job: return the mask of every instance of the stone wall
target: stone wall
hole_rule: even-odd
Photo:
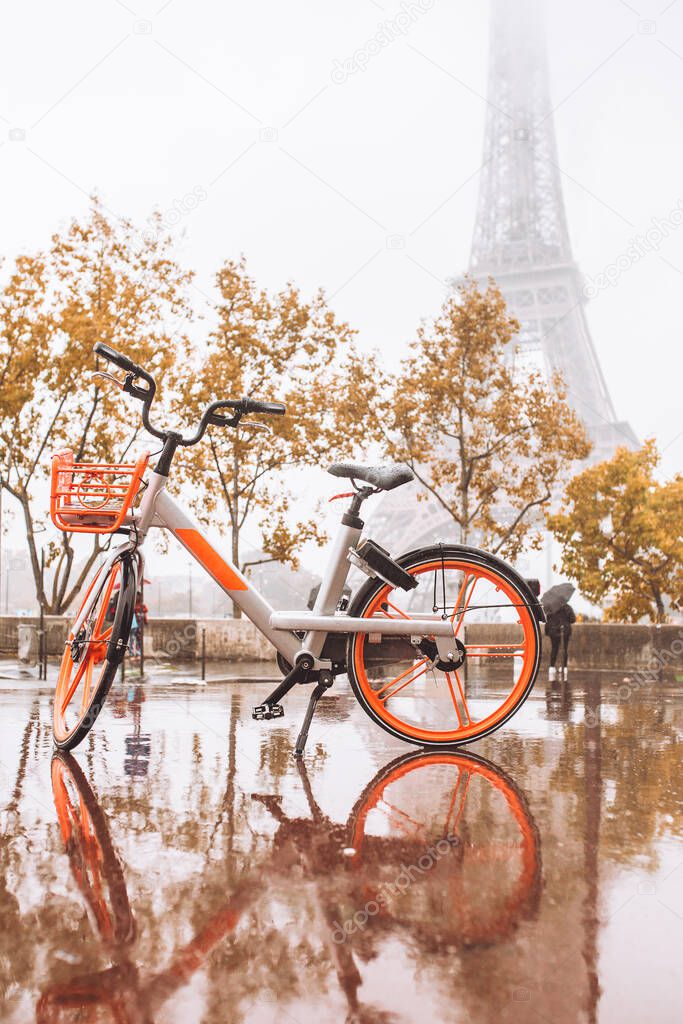
[[[585,623],[574,625],[569,651],[569,666],[586,668],[635,671],[648,671],[659,664],[676,674],[683,674],[683,626],[661,626]],[[268,661],[274,658],[274,649],[247,619],[215,619],[151,618],[146,629],[145,648],[147,655],[170,661],[190,661],[200,658],[203,630],[207,661]],[[512,627],[504,625],[467,625],[465,632],[465,643],[506,643],[516,639]],[[38,617],[0,616],[0,654],[16,657],[18,640],[17,629],[19,624],[39,624]],[[58,616],[47,616],[46,620],[48,653],[52,658],[61,655],[68,630],[69,618]],[[550,640],[544,636],[544,666],[549,658]]]
[[[0,616],[0,654],[13,657],[17,655],[18,637],[18,625],[33,625],[38,629],[40,622],[39,616]],[[49,656],[58,656],[62,654],[70,620],[62,616],[45,616],[45,623],[47,642],[47,651]]]
[[[569,666],[576,668],[646,671],[655,668],[658,664],[676,673],[683,673],[683,626],[660,626],[594,623],[578,623],[573,628],[569,648]],[[465,630],[465,643],[505,643],[516,640],[515,627],[504,625],[468,625]],[[550,641],[544,634],[543,666],[547,665],[549,659]]]
[[[145,630],[145,655],[167,661],[191,661],[200,658],[203,630],[207,660],[262,661],[274,660],[275,650],[247,619],[213,619],[151,618]],[[18,625],[39,625],[39,617],[0,616],[0,654],[16,658],[18,646]],[[62,655],[71,617],[47,616],[45,619],[49,657],[58,657]]]
[[[264,638],[250,621],[245,619],[150,619],[146,629],[146,654],[168,660],[193,660],[201,657],[203,641],[207,660],[233,661],[267,661],[275,659],[275,652],[271,644]]]

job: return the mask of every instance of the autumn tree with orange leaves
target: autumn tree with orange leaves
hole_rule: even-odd
[[[502,294],[492,281],[484,291],[469,281],[446,299],[438,316],[420,327],[415,341],[396,374],[384,374],[376,361],[369,366],[367,357],[348,360],[346,394],[339,398],[365,422],[387,457],[408,464],[419,483],[418,500],[428,498],[439,506],[460,543],[476,545],[512,559],[526,548],[539,548],[543,542],[544,515],[556,491],[592,449],[583,425],[567,404],[565,387],[558,375],[546,382],[540,372],[521,367],[514,357],[518,322],[509,315]]]
[[[260,417],[257,423],[244,418],[237,428],[210,427],[204,443],[189,452],[180,470],[192,484],[196,512],[206,523],[223,523],[230,535],[233,563],[244,568],[241,539],[243,529],[252,522],[258,529],[263,557],[257,561],[277,561],[298,567],[298,552],[305,541],[321,541],[315,516],[299,522],[291,522],[292,493],[283,476],[284,470],[332,459],[339,443],[328,391],[334,378],[338,352],[354,335],[347,323],[336,320],[320,291],[308,301],[292,283],[273,294],[258,286],[248,273],[245,259],[227,261],[215,276],[217,289],[216,322],[198,363],[179,390],[183,416],[196,419],[208,402],[220,398],[248,396],[282,401],[288,409],[284,417]]]
[[[102,537],[94,534],[85,553],[75,548],[72,534],[64,533],[44,544],[50,586],[42,584],[39,550],[47,518],[46,484],[50,452],[61,447],[72,447],[76,460],[121,461],[138,439],[142,430],[137,409],[134,419],[118,393],[113,396],[90,378],[96,364],[91,350],[96,341],[104,341],[161,374],[172,366],[188,309],[185,290],[191,276],[171,258],[171,240],[162,230],[158,216],[141,232],[130,221],[116,218],[94,199],[89,214],[54,236],[46,252],[18,257],[0,292],[0,485],[20,506],[38,602],[46,611],[57,614],[67,609],[81,588],[103,545]]]
[[[612,458],[588,468],[574,478],[567,488],[562,510],[549,517],[549,525],[562,547],[561,569],[577,582],[583,594],[597,604],[604,605],[606,620],[636,622],[644,617],[658,623],[667,622],[672,610],[683,610],[683,478],[680,474],[665,482],[656,479],[659,457],[654,440],[648,440],[637,452],[621,447]]]

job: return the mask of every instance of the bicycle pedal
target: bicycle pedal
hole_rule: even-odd
[[[280,704],[263,704],[255,706],[252,710],[252,718],[255,720],[268,720],[284,716],[284,707]]]

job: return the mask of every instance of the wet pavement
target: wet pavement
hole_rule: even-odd
[[[249,709],[271,689],[267,683],[186,684],[181,680],[115,684],[102,716],[75,756],[52,756],[49,692],[30,683],[3,684],[0,726],[0,806],[2,810],[0,905],[0,1018],[4,1024],[86,1021],[146,1022],[376,1022],[437,1020],[451,1022],[680,1021],[679,981],[683,928],[683,846],[681,842],[683,698],[675,689],[621,685],[595,673],[549,688],[540,685],[512,722],[489,739],[455,753],[424,753],[397,743],[368,720],[342,683],[319,706],[303,765],[290,757],[308,694],[302,686],[287,702],[285,719],[252,722]]]

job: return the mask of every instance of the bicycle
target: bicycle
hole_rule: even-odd
[[[149,417],[157,386],[151,374],[121,353],[100,342],[93,351],[125,372],[124,380],[101,370],[96,375],[141,402],[144,429],[163,443],[154,467],[148,471],[150,454],[128,464],[76,463],[70,450],[52,456],[51,517],[57,528],[69,532],[125,534],[128,539],[108,552],[88,587],[66,642],[55,693],[52,734],[57,748],[74,749],[93,726],[128,647],[139,582],[144,576],[144,541],[151,528],[168,530],[274,646],[284,679],[252,712],[256,721],[275,719],[285,714],[281,700],[298,684],[314,684],[294,753],[302,756],[317,702],[338,676],[346,673],[356,699],[369,718],[396,738],[428,748],[453,747],[482,738],[502,726],[520,708],[533,687],[540,662],[544,613],[529,581],[496,556],[466,545],[440,544],[415,550],[395,558],[370,538],[363,538],[362,504],[372,496],[409,483],[414,475],[406,465],[371,466],[339,462],[328,469],[335,477],[350,480],[352,490],[334,497],[349,499],[312,610],[275,611],[236,566],[214,549],[190,515],[168,494],[167,484],[177,450],[198,444],[209,428],[237,428],[248,415],[284,415],[284,404],[246,398],[214,401],[207,406],[193,435],[154,426]],[[478,641],[465,635],[465,617],[469,627],[495,620],[507,626],[505,642]],[[352,565],[368,577],[347,605],[344,590]],[[491,666],[484,679],[468,677],[468,663]],[[250,430],[270,428],[256,420],[244,420]]]

